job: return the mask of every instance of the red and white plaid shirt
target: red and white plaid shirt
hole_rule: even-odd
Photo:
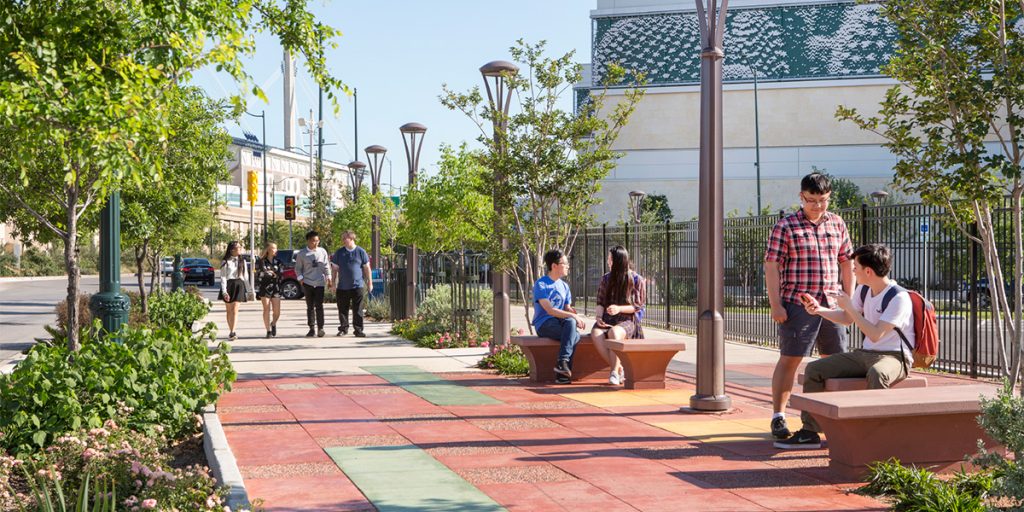
[[[826,211],[817,224],[810,222],[802,209],[781,219],[775,225],[769,238],[764,259],[768,262],[778,262],[780,269],[780,289],[782,301],[800,304],[799,295],[805,293],[812,295],[824,305],[832,305],[826,294],[840,291],[840,264],[850,260],[852,249],[846,225],[841,216]]]

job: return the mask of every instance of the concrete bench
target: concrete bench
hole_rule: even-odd
[[[685,344],[681,342],[655,339],[631,339],[629,340],[608,340],[608,346],[619,358],[622,364],[625,375],[625,388],[630,389],[665,389],[665,373],[670,362],[677,352],[685,350]]]
[[[541,383],[554,382],[555,378],[554,367],[557,361],[560,344],[557,340],[533,336],[513,336],[510,341],[522,349],[530,364],[530,383]],[[590,334],[583,334],[575,348],[573,359],[572,376],[573,381],[596,380],[606,380],[610,371],[610,367],[599,355],[593,344]]]
[[[983,439],[988,447],[995,448],[994,442],[986,436],[977,423],[976,418],[980,412],[979,396],[996,397],[998,387],[991,385],[954,385],[937,387],[850,391],[823,393],[799,393],[792,395],[790,404],[793,408],[810,413],[818,422],[827,439],[831,470],[842,478],[859,479],[866,473],[867,464],[896,457],[905,465],[912,464],[938,471],[958,469],[965,456],[977,452],[977,439]]]
[[[825,391],[844,391],[867,390],[867,382],[866,378],[831,378],[826,380],[825,385]],[[927,387],[927,378],[919,375],[912,374],[905,379],[891,386],[891,389],[904,388],[923,388]],[[799,373],[797,380],[798,384],[803,385],[805,381],[805,374]]]

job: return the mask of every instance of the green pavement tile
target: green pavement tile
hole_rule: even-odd
[[[358,447],[327,447],[326,452],[380,512],[447,511],[473,511],[494,512],[506,510],[489,497],[422,450],[412,445],[400,446]]]
[[[455,406],[462,405],[489,405],[503,403],[494,398],[467,387],[458,385],[423,370],[415,366],[402,365],[400,366],[376,366],[362,367],[363,369],[388,381],[436,405],[444,406],[449,405]]]

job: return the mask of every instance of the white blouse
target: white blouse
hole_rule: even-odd
[[[239,258],[234,257],[226,260],[222,263],[221,270],[221,290],[223,294],[227,294],[227,284],[230,279],[242,279],[246,272],[244,263],[240,264],[241,263]]]

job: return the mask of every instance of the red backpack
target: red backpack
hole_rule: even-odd
[[[901,291],[907,291],[912,301],[912,309],[914,321],[915,345],[911,346],[910,342],[899,328],[895,329],[905,345],[910,348],[913,355],[913,362],[911,366],[915,368],[929,368],[937,358],[939,341],[937,318],[934,307],[930,302],[917,292],[912,290],[906,290],[898,286],[892,286],[882,299],[881,309],[884,311],[892,299]],[[867,286],[862,285],[860,293],[861,302],[864,303],[869,290]]]

